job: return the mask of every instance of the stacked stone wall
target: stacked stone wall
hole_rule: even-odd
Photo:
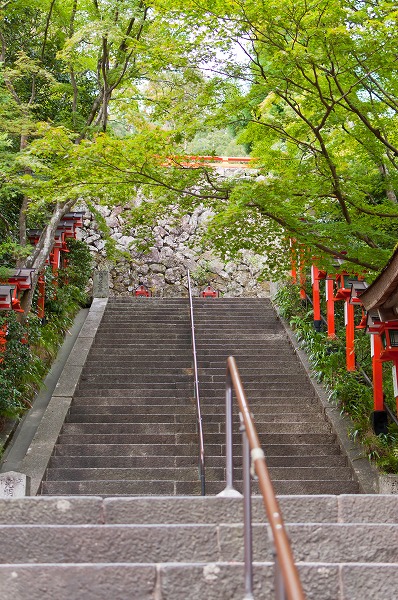
[[[244,250],[240,261],[223,261],[209,251],[203,251],[197,241],[201,230],[212,214],[204,208],[197,208],[190,214],[184,215],[177,225],[162,218],[153,229],[154,244],[148,253],[143,254],[134,249],[135,240],[133,228],[126,231],[126,224],[129,214],[129,207],[108,208],[101,205],[98,209],[109,228],[110,236],[116,243],[116,248],[124,254],[114,262],[108,261],[105,240],[93,215],[87,210],[81,237],[88,245],[93,255],[96,269],[108,269],[110,274],[110,294],[114,296],[124,296],[131,295],[139,284],[147,285],[155,297],[179,297],[187,295],[187,268],[191,273],[195,294],[208,284],[219,290],[221,296],[228,297],[246,296],[251,297],[265,297],[269,295],[269,283],[259,281],[265,258]]]

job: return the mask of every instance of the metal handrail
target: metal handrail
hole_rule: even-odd
[[[197,421],[199,440],[199,476],[201,484],[201,495],[205,497],[205,451],[204,446],[203,423],[201,411],[199,387],[197,356],[194,317],[191,281],[189,269],[187,271],[188,287],[190,310],[191,330],[194,371],[194,387],[196,403]]]
[[[275,593],[276,600],[305,600],[304,594],[281,513],[267,466],[264,453],[260,446],[258,435],[242,384],[234,356],[230,356],[227,360],[226,399],[226,489],[218,496],[236,496],[241,495],[234,489],[233,472],[232,405],[232,389],[234,389],[240,410],[241,430],[243,434],[243,466],[244,510],[245,573],[245,600],[253,599],[252,533],[251,514],[251,489],[250,470],[252,465],[258,478],[259,485],[272,535],[276,554],[274,563]]]

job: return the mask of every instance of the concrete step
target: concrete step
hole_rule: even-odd
[[[169,405],[171,401],[176,406],[185,406],[190,407],[194,405],[193,399],[190,394],[180,390],[171,389],[157,390],[146,389],[144,390],[129,390],[125,391],[121,390],[109,390],[103,389],[99,395],[93,396],[94,390],[90,390],[85,393],[78,390],[73,401],[75,406],[92,406],[94,401],[97,405],[108,406],[127,406],[131,407],[149,405],[158,405],[163,398],[165,405]]]
[[[190,423],[155,423],[151,422],[147,423],[132,422],[124,423],[114,422],[78,423],[66,422],[62,429],[62,435],[85,435],[89,434],[106,435],[117,435],[121,434],[136,435],[179,435],[180,433],[191,434],[196,434],[196,424],[193,418]],[[314,423],[310,421],[308,422],[261,422],[257,423],[257,429],[260,437],[263,435],[273,434],[296,433],[300,434],[321,433],[330,433],[331,429],[327,421]],[[204,431],[207,438],[217,436],[217,440],[222,438],[218,434],[224,434],[225,430],[225,423],[208,423],[205,419],[204,424]],[[239,440],[239,432],[237,432],[235,437]]]
[[[27,555],[35,563],[98,563],[199,562],[204,563],[222,561],[243,561],[242,535],[242,525],[221,525],[159,525],[155,526],[147,525],[78,525],[67,527],[60,525],[30,525],[0,526],[0,533],[3,541],[0,551],[0,562],[25,564]],[[378,562],[395,564],[398,551],[398,525],[388,524],[324,524],[290,524],[288,530],[296,560],[300,562],[330,563],[367,563]],[[272,561],[272,551],[265,525],[258,524],[253,526],[254,540],[254,561]]]
[[[157,384],[161,385],[166,384],[175,384],[175,387],[181,384],[186,384],[192,387],[193,383],[193,378],[192,373],[184,373],[180,371],[175,373],[163,372],[159,372],[159,370],[153,370],[153,372],[149,371],[149,372],[137,374],[137,376],[133,378],[131,374],[127,373],[111,374],[103,373],[83,373],[79,383],[79,386],[94,383],[101,387],[104,383],[115,384],[119,387],[122,387],[125,383],[135,387],[146,384]]]
[[[172,394],[168,397],[157,394],[137,396],[126,396],[110,397],[103,394],[94,396],[87,394],[74,396],[72,408],[87,410],[95,406],[102,406],[104,410],[110,410],[111,406],[117,406],[124,410],[135,410],[134,406],[148,403],[148,411],[156,410],[155,406],[171,406],[170,401],[177,407],[180,413],[181,406],[185,406],[187,411],[194,403],[194,399],[187,396]],[[267,396],[263,395],[257,403],[250,399],[250,406],[262,408],[266,411],[268,409],[273,412],[276,410],[294,411],[299,410],[303,407],[319,407],[314,396],[291,397],[291,395],[283,397]],[[219,402],[212,398],[207,399],[201,396],[201,404],[204,412],[208,411],[213,412],[211,408],[225,413],[225,395],[221,398]],[[163,400],[163,404],[159,403]]]
[[[198,466],[198,456],[194,455],[190,456],[156,456],[152,455],[148,456],[82,456],[78,458],[75,456],[54,456],[50,459],[49,467],[55,469],[80,468],[110,468],[114,469],[121,468],[144,468],[175,467]],[[346,467],[346,459],[341,455],[316,455],[314,456],[267,456],[267,464],[269,468],[276,467],[303,467],[307,468],[314,467]],[[223,467],[225,464],[225,456],[212,456],[206,455],[206,467]],[[241,466],[241,459],[235,456],[234,463],[236,467]]]
[[[169,480],[109,480],[87,481],[43,481],[41,493],[48,495],[99,495],[103,496],[166,495],[201,495],[201,485],[198,478],[191,481]],[[283,480],[273,480],[274,491],[279,494],[303,494],[308,495],[331,494],[355,494],[359,492],[358,483],[348,480]],[[225,483],[220,482],[206,481],[206,495],[216,495],[224,489]],[[255,481],[252,486],[253,494],[259,494],[258,486]],[[242,481],[237,480],[235,484],[237,490],[242,491]]]
[[[173,361],[166,357],[164,359],[160,356],[143,358],[139,357],[129,357],[121,358],[112,356],[107,358],[93,359],[85,363],[83,374],[95,374],[97,373],[110,374],[120,373],[137,375],[146,373],[153,374],[157,373],[164,374],[178,373],[192,376],[193,360],[182,356]],[[279,370],[283,373],[283,367]]]
[[[171,424],[187,424],[196,422],[196,414],[194,410],[180,414],[176,411],[174,407],[170,407],[170,412],[145,413],[136,412],[132,411],[126,414],[118,414],[114,412],[107,414],[95,412],[90,413],[82,413],[70,412],[67,419],[68,423],[80,423],[84,424],[105,423],[124,423]],[[320,415],[312,411],[303,413],[298,412],[294,413],[268,414],[265,412],[260,414],[257,409],[254,413],[257,427],[261,430],[263,423],[312,423],[315,414],[319,417]],[[203,412],[202,417],[207,424],[213,423],[220,424],[224,422],[223,413],[216,413],[210,414]],[[236,413],[234,419],[236,426],[240,423],[238,414]]]
[[[166,444],[197,444],[197,435],[193,433],[159,434],[134,434],[134,438],[132,441],[132,434],[126,433],[120,433],[66,434],[61,433],[58,439],[58,444],[99,444],[103,443],[124,444],[134,443],[137,444],[156,444],[161,445]],[[330,433],[324,433],[322,426],[320,430],[313,433],[293,433],[291,428],[287,428],[286,432],[259,434],[260,443],[303,444],[331,444],[335,443],[335,435]],[[225,442],[225,435],[217,433],[206,433],[206,445],[223,445]],[[235,433],[233,437],[235,443],[240,442],[240,433]],[[314,429],[318,429],[315,424]]]
[[[180,467],[142,468],[137,467],[125,468],[96,468],[48,468],[46,475],[46,481],[86,481],[109,480],[127,481],[140,480],[166,480],[191,481],[197,479],[198,475],[197,467],[178,466]],[[351,480],[351,473],[347,467],[270,467],[269,471],[273,481],[290,479],[295,480],[317,481],[326,480]],[[225,482],[225,469],[221,467],[208,467],[206,471],[206,482]],[[238,481],[242,479],[241,469],[237,469],[235,474]]]
[[[52,498],[35,496],[29,496],[24,498],[0,499],[0,524],[11,526],[15,524],[47,525],[122,524],[214,524],[225,523],[241,525],[243,520],[243,504],[241,498],[199,497],[139,497],[103,499],[95,496],[85,497]],[[277,499],[286,523],[330,523],[396,524],[396,517],[398,509],[398,495],[368,494],[370,495],[329,495],[305,496],[279,495]],[[254,496],[252,500],[253,523],[263,523],[267,521],[262,498]]]
[[[134,443],[130,441],[126,443],[118,443],[114,441],[110,443],[70,443],[56,444],[54,448],[54,456],[60,456],[143,456],[165,455],[172,456],[176,455],[176,447],[174,443],[154,445],[149,443]],[[308,443],[297,445],[293,442],[289,444],[275,441],[275,443],[264,443],[263,448],[267,457],[276,456],[309,456],[313,455],[320,456],[340,455],[340,450],[336,444]],[[198,444],[185,444],[179,443],[178,448],[178,456],[198,456]],[[216,444],[206,443],[206,452],[208,456],[219,456],[225,457],[225,444]],[[241,456],[242,444],[234,444],[234,456]]]
[[[68,419],[75,422],[97,420],[102,421],[103,416],[105,422],[108,417],[115,418],[119,415],[123,420],[129,418],[134,420],[139,417],[144,422],[153,418],[160,421],[162,417],[172,422],[174,417],[178,423],[191,418],[195,413],[194,405],[159,404],[143,406],[135,405],[98,405],[94,404],[80,405],[73,403],[69,413]],[[283,419],[288,416],[295,420],[301,415],[323,414],[320,407],[312,405],[310,401],[295,404],[279,403],[280,402],[255,405],[255,416],[259,419],[261,414],[271,420],[278,415]],[[225,407],[223,402],[218,405],[211,405],[207,404],[202,406],[202,413],[209,420],[219,420],[225,413]],[[237,420],[238,408],[234,409],[236,421]]]
[[[113,564],[109,563],[93,564],[49,564],[0,566],[0,584],[4,592],[1,600],[43,600],[43,581],[46,581],[46,592],[49,597],[59,600],[79,600],[83,589],[86,600],[117,600],[153,600],[154,589],[165,598],[184,600],[188,598],[205,598],[209,600],[227,600],[244,597],[244,564],[237,562],[232,563],[216,562],[206,565],[202,563],[181,563]],[[362,563],[301,563],[298,568],[305,595],[308,600],[376,600],[392,600],[398,583],[396,573],[398,565],[381,563],[366,564]],[[268,600],[274,597],[273,578],[273,564],[259,561],[254,568],[254,587],[256,600]],[[384,595],[380,595],[380,590],[385,590]]]
[[[189,397],[190,393],[193,389],[193,385],[191,382],[169,383],[166,385],[163,383],[133,384],[113,384],[109,385],[105,384],[87,383],[84,382],[78,385],[76,397],[87,395],[88,396],[98,395],[98,397],[103,396],[116,397],[121,396],[133,398],[136,397],[153,396],[151,397],[159,396],[163,398],[179,396]]]

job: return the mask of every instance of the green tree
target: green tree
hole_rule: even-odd
[[[37,276],[46,261],[59,221],[81,197],[121,201],[121,194],[131,193],[131,185],[143,183],[143,171],[125,178],[107,152],[107,145],[112,149],[114,139],[128,137],[134,141],[128,147],[137,154],[129,158],[138,166],[151,161],[159,165],[159,157],[165,156],[181,133],[172,133],[178,113],[181,123],[190,124],[202,92],[188,96],[187,89],[211,88],[212,84],[203,80],[197,67],[204,60],[208,60],[213,51],[200,37],[194,41],[189,30],[184,24],[184,13],[172,10],[171,4],[155,1],[149,5],[141,0],[48,0],[13,0],[3,4],[0,14],[1,73],[0,102],[0,121],[5,124],[0,167],[4,190],[0,201],[5,208],[1,225],[8,245],[12,241],[15,250],[10,262],[19,258],[19,264],[35,268]],[[43,226],[41,239],[30,255],[26,235],[28,224]],[[18,215],[17,237],[11,234],[7,216],[9,209]],[[31,292],[25,297],[24,307],[28,310],[33,296]],[[202,95],[203,104],[211,93],[205,91]],[[160,118],[163,123],[163,131],[155,124]],[[157,142],[150,131],[159,132]],[[144,146],[134,143],[136,137]],[[186,106],[181,110],[182,100]]]
[[[219,114],[225,124],[230,123],[243,131],[239,141],[249,145],[259,171],[259,177],[237,182],[225,208],[220,207],[211,231],[217,246],[225,252],[238,250],[247,237],[242,240],[242,231],[264,244],[269,237],[276,267],[280,267],[287,252],[282,235],[296,237],[327,263],[330,257],[348,252],[345,256],[352,269],[377,270],[382,266],[396,242],[398,213],[396,193],[398,181],[397,99],[398,95],[396,52],[394,45],[397,17],[395,3],[389,1],[374,3],[340,0],[269,2],[251,0],[242,2],[194,2],[191,7],[197,18],[199,4],[205,24],[242,48],[248,63],[237,66],[236,59],[218,66],[226,76],[239,84]]]

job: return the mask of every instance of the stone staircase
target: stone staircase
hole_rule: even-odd
[[[136,497],[124,498],[74,497],[47,497],[0,501],[0,587],[2,600],[174,600],[239,600],[243,598],[242,500],[208,497]],[[398,585],[398,497],[349,495],[345,496],[283,496],[279,498],[307,600],[396,600]],[[253,504],[254,538],[254,596],[256,600],[273,599],[273,559],[261,499],[256,497]]]
[[[197,468],[197,443],[195,409],[192,398],[193,392],[192,357],[190,320],[186,299],[163,300],[139,298],[112,300],[108,305],[83,371],[71,408],[56,445],[42,487],[42,494],[91,494],[110,495],[161,494],[171,495],[196,492]]]
[[[280,494],[338,494],[357,493],[359,489],[329,423],[324,416],[322,407],[304,370],[288,340],[284,329],[268,300],[247,298],[241,299],[195,299],[194,304],[201,398],[203,408],[205,445],[210,448],[223,441],[225,433],[225,391],[226,359],[230,354],[235,357],[266,457],[276,492]],[[238,465],[241,454],[241,439],[238,414],[235,401],[235,440],[234,453]],[[207,452],[207,465],[221,468],[224,464],[224,451],[216,456]],[[219,492],[219,483],[208,481],[207,492],[211,494]],[[236,487],[241,490],[241,474],[238,469]]]
[[[68,416],[58,440],[41,488],[41,494],[94,494],[103,496],[163,494],[168,495],[200,494],[198,475],[198,443],[193,392],[192,356],[188,302],[183,299],[141,299],[115,299],[109,302],[87,361]],[[200,385],[206,452],[206,494],[218,494],[225,485],[225,420],[224,394],[226,357],[231,354],[236,357],[278,494],[322,494],[357,493],[358,488],[305,373],[298,361],[268,300],[248,299],[195,299],[194,304]],[[239,466],[241,451],[240,435],[236,427],[235,446],[238,490],[241,484]]]
[[[224,401],[225,357],[235,354],[263,445],[279,498],[307,600],[396,600],[398,585],[398,496],[362,496],[310,385],[269,302],[264,300],[195,300],[198,350],[206,448],[208,497],[199,497],[198,460],[188,300],[120,299],[109,302],[41,487],[41,496],[0,501],[0,600],[237,600],[244,597],[242,499],[214,497],[224,487]],[[273,557],[261,497],[253,497],[255,600],[271,600],[273,596]],[[236,435],[235,452],[237,484],[240,488],[240,438]]]

